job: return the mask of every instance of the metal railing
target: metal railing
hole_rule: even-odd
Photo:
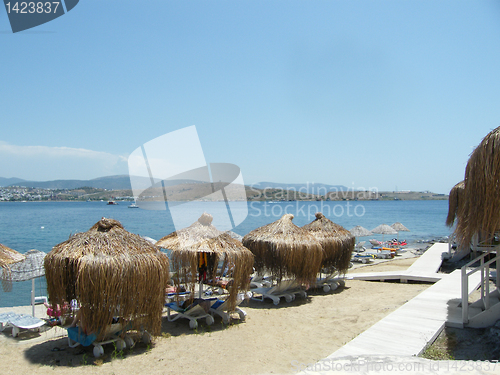
[[[490,270],[490,264],[495,263],[496,271],[496,290],[498,290],[500,279],[500,273],[498,272],[498,268],[500,256],[500,245],[484,247],[488,249],[481,255],[472,260],[461,268],[462,290],[461,289],[462,301],[462,319],[464,324],[468,323],[469,319],[469,306],[468,299],[469,295],[468,288],[468,277],[477,272],[481,272],[481,300],[486,311],[490,306],[490,290],[489,286]],[[494,252],[496,252],[496,256],[486,262],[484,262],[485,257]],[[481,262],[479,266],[467,272],[468,268],[478,261]],[[477,245],[473,247],[476,250],[482,247]]]

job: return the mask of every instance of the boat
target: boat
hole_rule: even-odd
[[[119,204],[115,201],[111,200],[112,201],[108,201],[107,204],[108,205],[117,205]]]
[[[129,205],[128,208],[139,208],[139,206],[135,203],[133,203]]]

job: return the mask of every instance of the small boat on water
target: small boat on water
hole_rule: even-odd
[[[135,203],[133,203],[129,205],[128,208],[139,208],[139,206]]]
[[[108,205],[117,205],[119,204],[115,201],[111,200],[112,201],[108,201],[107,204]]]

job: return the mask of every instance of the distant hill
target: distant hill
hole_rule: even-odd
[[[290,190],[310,194],[316,194],[323,195],[328,192],[334,192],[345,191],[349,190],[346,186],[340,185],[331,185],[320,183],[286,183],[264,182],[260,182],[249,186],[258,189],[277,189]]]
[[[29,181],[18,178],[4,178],[0,177],[0,186],[6,186],[19,185],[32,188],[55,189],[75,189],[83,187],[88,187],[111,190],[131,190],[131,185],[129,175],[117,175],[115,176],[109,176],[88,180],[63,180],[41,181]],[[290,190],[310,194],[318,194],[323,195],[328,192],[348,191],[348,187],[341,185],[331,185],[320,183],[286,183],[264,182],[260,182],[251,185],[252,188],[259,189],[277,189]],[[181,183],[183,180],[172,182],[166,182],[165,185],[173,185]],[[149,185],[149,179],[144,178],[146,185]]]
[[[33,188],[52,189],[75,189],[83,187],[90,187],[111,190],[130,190],[131,188],[130,179],[128,175],[121,175],[117,176],[111,176],[98,178],[90,180],[64,180],[42,181],[29,181],[18,179],[20,181],[16,181],[4,186],[20,185]],[[4,180],[0,177],[0,183]]]
[[[8,178],[0,177],[0,186],[2,186],[2,187],[11,185],[25,181],[25,180],[18,178]]]

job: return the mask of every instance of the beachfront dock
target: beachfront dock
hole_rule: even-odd
[[[366,355],[399,356],[419,356],[429,344],[433,342],[444,328],[448,321],[452,322],[455,318],[454,309],[461,297],[461,270],[456,270],[450,274],[437,274],[441,263],[441,253],[448,250],[448,245],[439,243],[432,246],[410,267],[405,271],[383,272],[366,274],[350,275],[353,279],[364,280],[387,280],[392,279],[426,281],[434,275],[436,283],[362,333],[329,356],[328,360],[346,357],[354,357]],[[480,275],[476,274],[469,281],[469,294],[480,285]]]
[[[418,258],[407,270],[389,271],[382,272],[348,273],[344,279],[348,280],[384,281],[389,280],[399,280],[404,283],[408,281],[437,282],[446,274],[437,273],[442,263],[442,253],[448,252],[448,243],[437,243],[433,245]]]

